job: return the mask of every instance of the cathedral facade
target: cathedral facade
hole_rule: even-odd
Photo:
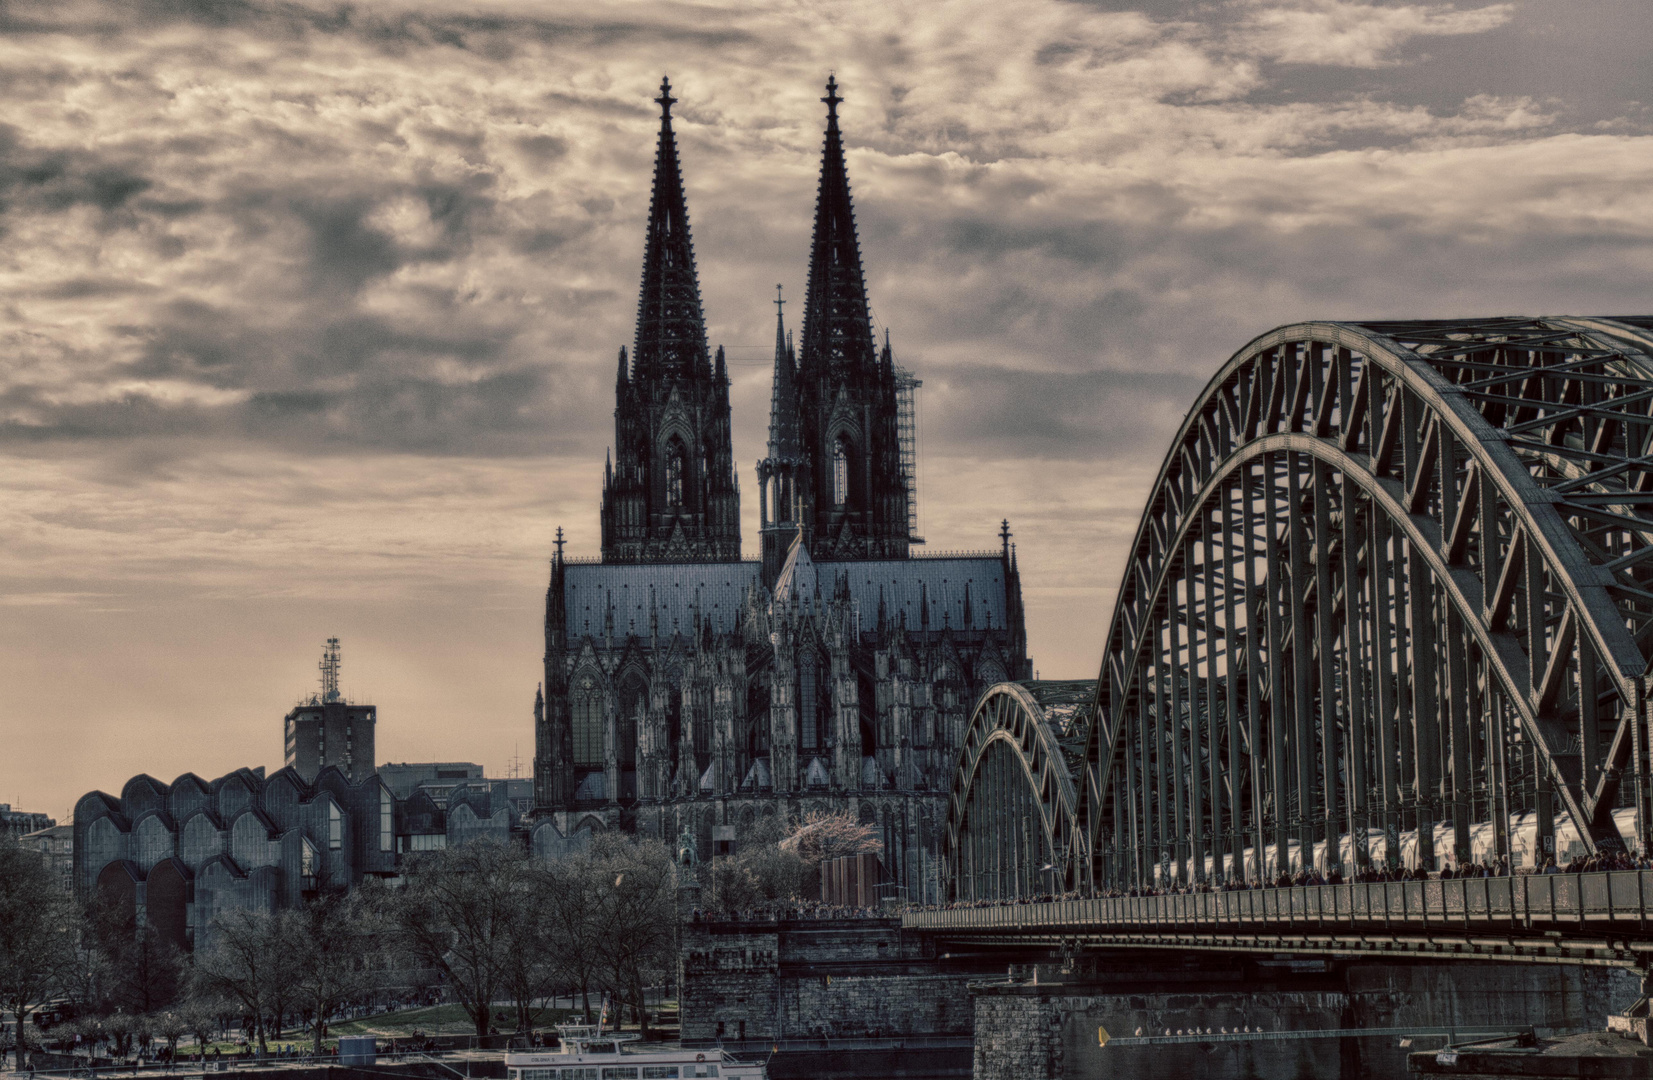
[[[778,313],[767,455],[757,466],[761,529],[759,559],[742,559],[727,372],[721,347],[713,355],[707,342],[667,83],[657,101],[662,110],[635,343],[618,354],[614,448],[604,476],[601,561],[564,558],[560,533],[546,603],[544,680],[535,704],[535,813],[568,837],[582,828],[634,830],[669,840],[688,831],[702,859],[738,848],[743,832],[761,817],[840,809],[879,827],[889,876],[913,896],[933,895],[950,778],[971,706],[986,686],[1030,675],[1018,571],[1007,525],[1000,529],[998,550],[939,557],[914,554],[912,464],[901,442],[903,379],[889,344],[874,339],[837,114],[837,85],[828,80],[828,111],[802,332],[795,348]]]

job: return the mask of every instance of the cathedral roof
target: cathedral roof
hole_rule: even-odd
[[[830,76],[827,85],[828,122],[824,141],[801,346],[803,377],[815,380],[837,366],[858,367],[875,363],[875,348],[842,141],[836,111],[839,101],[835,79]]]
[[[646,639],[656,627],[661,638],[693,631],[696,615],[716,633],[731,633],[739,627],[747,591],[759,584],[759,562],[730,563],[632,564],[565,563],[564,596],[565,627],[570,640],[604,636],[611,606],[616,639],[633,634]],[[881,594],[889,626],[904,621],[909,631],[1006,630],[1004,562],[996,555],[832,562],[812,560],[800,546],[806,570],[794,566],[788,596],[797,589],[801,574],[808,582],[801,594],[813,605],[817,583],[824,599],[830,599],[842,581],[858,611],[862,631],[876,630]],[[784,566],[775,590],[778,596],[788,578]],[[971,622],[964,618],[967,585]]]
[[[635,377],[692,376],[709,371],[709,357],[684,190],[670,111],[673,102],[668,81],[662,80],[660,103],[662,112],[643,267],[633,368]]]
[[[656,630],[662,637],[693,631],[696,614],[718,632],[732,631],[738,626],[746,591],[758,582],[758,562],[731,562],[725,563],[639,564],[566,564],[565,575],[566,628],[570,638],[605,635],[608,612],[612,606],[614,634],[621,640],[631,633],[645,638]]]

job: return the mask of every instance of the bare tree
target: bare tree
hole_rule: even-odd
[[[269,914],[233,908],[214,919],[209,946],[195,953],[193,969],[194,990],[205,997],[222,997],[235,1003],[252,1018],[260,1055],[268,1052],[264,1019],[274,999],[291,993],[280,985],[291,976],[291,959],[283,954],[288,945],[277,918]]]
[[[658,840],[612,835],[600,839],[590,861],[597,913],[595,942],[606,980],[621,1000],[630,1002],[639,1019],[641,1033],[647,1035],[648,1021],[644,988],[670,971],[677,958],[676,874],[670,850]]]
[[[153,1017],[153,1027],[156,1034],[167,1040],[169,1069],[176,1062],[178,1039],[190,1031],[191,1025],[189,1017],[182,1009],[175,1008],[162,1011]]]
[[[600,975],[597,941],[600,932],[599,903],[596,887],[599,876],[592,857],[586,852],[539,863],[535,869],[539,930],[547,955],[552,959],[556,976],[581,994],[586,1022],[591,1020],[591,988]]]
[[[492,1002],[505,988],[506,973],[522,922],[517,910],[531,895],[526,853],[492,841],[477,841],[458,847],[422,854],[409,864],[404,886],[389,897],[386,908],[396,940],[415,962],[439,970],[473,1022],[478,1036],[488,1034]]]
[[[293,912],[298,961],[294,983],[295,999],[312,1026],[314,1052],[320,1053],[328,1018],[342,1004],[375,988],[383,977],[382,966],[375,963],[382,943],[384,927],[382,917],[375,904],[360,892],[350,893],[338,889],[328,890]]]
[[[817,869],[822,862],[853,855],[882,853],[883,845],[874,826],[858,822],[848,813],[843,811],[827,812],[818,811],[808,815],[781,843],[781,848],[795,852],[810,869]]]
[[[73,977],[78,916],[74,906],[38,853],[22,849],[14,840],[0,841],[0,1007],[13,1013],[16,1022],[17,1068],[24,1068],[27,1048],[25,1023],[36,1008],[61,993]]]

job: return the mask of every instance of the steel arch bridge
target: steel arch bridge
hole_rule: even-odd
[[[1224,364],[1191,408],[1156,478],[1124,570],[1090,713],[1072,824],[1055,829],[1041,774],[984,768],[989,741],[966,745],[954,787],[954,810],[993,797],[1034,807],[1070,888],[1101,889],[1238,874],[1260,879],[1317,857],[1345,868],[1397,859],[1407,843],[1409,863],[1550,851],[1558,828],[1591,851],[1650,836],[1646,675],[1653,628],[1653,317],[1293,324],[1256,338]],[[1011,839],[964,828],[948,832],[955,896],[975,890],[970,868],[1005,856],[979,847]],[[1512,834],[1512,820],[1531,838],[1527,852]]]
[[[949,800],[945,839],[945,873],[955,896],[972,900],[999,899],[1058,891],[1067,877],[1068,858],[1077,824],[1078,795],[1075,780],[1082,767],[1083,738],[1075,738],[1075,724],[1055,724],[1046,707],[1072,703],[1077,683],[1006,682],[990,687],[978,702],[968,722]]]

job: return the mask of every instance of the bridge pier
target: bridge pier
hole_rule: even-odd
[[[1601,1030],[1609,1014],[1623,1010],[1641,991],[1636,973],[1615,967],[1486,962],[1230,956],[1158,951],[1091,952],[1067,965],[1030,965],[1009,979],[974,983],[974,1080],[1091,1080],[1098,1077],[1197,1076],[1221,1080],[1310,1076],[1327,1080],[1390,1080],[1407,1074],[1406,1054],[1476,1032],[1511,1033],[1528,1029]],[[1357,1029],[1375,1034],[1312,1036],[1313,1032],[1349,1032]]]

